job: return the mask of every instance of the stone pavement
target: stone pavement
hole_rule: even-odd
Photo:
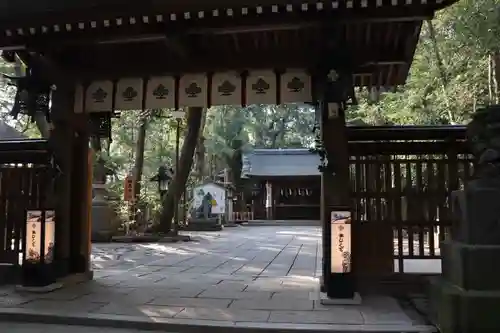
[[[327,331],[430,332],[435,330],[415,314],[403,310],[396,300],[389,297],[364,297],[362,306],[324,306],[319,303],[318,279],[321,269],[320,229],[316,227],[240,227],[213,233],[191,233],[196,242],[171,244],[94,244],[93,257],[95,280],[45,294],[23,294],[8,288],[0,289],[0,319],[40,321],[48,323],[171,330],[176,332],[199,331],[201,325],[212,327],[218,331],[247,328],[286,331],[300,329],[311,331]]]

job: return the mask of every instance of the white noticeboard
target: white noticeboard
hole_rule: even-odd
[[[332,211],[331,216],[331,273],[347,273],[351,271],[351,213],[348,211]]]
[[[211,211],[212,214],[225,214],[226,210],[226,190],[222,187],[211,183],[201,185],[194,188],[193,193],[193,208],[198,209],[203,203],[203,199],[209,192],[212,198]]]

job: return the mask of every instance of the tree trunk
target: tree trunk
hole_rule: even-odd
[[[160,217],[160,231],[167,232],[171,232],[172,221],[176,207],[174,203],[179,201],[185,189],[185,186],[193,164],[193,157],[200,133],[200,129],[202,122],[203,112],[203,108],[196,107],[188,108],[187,115],[187,132],[181,149],[179,163],[179,171],[175,174],[168,191],[164,197],[162,211]]]
[[[140,201],[141,187],[141,182],[143,173],[144,159],[144,154],[146,134],[147,129],[149,120],[146,116],[141,119],[141,124],[138,131],[138,135],[136,145],[136,155],[135,159],[133,172],[134,186],[134,191],[136,200],[133,208],[136,222],[139,226],[143,226],[145,221],[143,219],[144,215],[139,212],[144,211]]]
[[[496,51],[491,55],[493,66],[493,82],[495,90],[494,91],[494,97],[495,103],[499,103],[500,91],[499,82],[500,84],[500,51]]]
[[[144,159],[144,154],[146,134],[147,128],[149,123],[147,118],[143,118],[138,132],[138,136],[136,144],[136,155],[133,172],[134,172],[135,188],[135,193],[137,198],[140,197],[141,187],[141,183],[143,171]]]
[[[489,103],[492,104],[494,100],[493,95],[494,97],[493,88],[494,90],[493,83],[493,58],[492,54],[490,54],[488,60],[488,85],[489,99]],[[474,110],[475,112],[475,107]]]
[[[196,148],[195,159],[195,165],[196,175],[201,181],[204,178],[206,169],[205,164],[205,157],[206,153],[205,144],[205,138],[203,134],[206,121],[207,113],[205,109],[203,109],[203,113],[201,121],[198,140]]]

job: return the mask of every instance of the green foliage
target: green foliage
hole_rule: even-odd
[[[438,13],[433,23],[437,47],[442,59],[442,66],[445,82],[441,76],[440,67],[428,25],[424,23],[414,59],[406,85],[398,88],[393,92],[384,92],[377,96],[378,101],[373,101],[367,91],[358,92],[359,105],[351,108],[348,116],[350,120],[361,120],[370,125],[395,124],[416,125],[463,124],[470,121],[471,113],[481,105],[489,103],[488,93],[489,85],[488,76],[489,54],[500,46],[500,20],[499,13],[500,5],[498,0],[465,0]]]
[[[454,19],[449,21],[449,31],[453,31],[455,37],[463,43],[470,46],[480,53],[492,52],[500,50],[500,4],[498,0],[462,0],[445,13]]]

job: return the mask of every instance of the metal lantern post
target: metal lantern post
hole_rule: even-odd
[[[158,191],[160,195],[160,198],[163,199],[168,190],[168,188],[171,178],[168,173],[168,170],[166,166],[160,166],[158,170],[158,174],[150,180],[157,181],[158,185]]]
[[[22,284],[26,287],[43,287],[48,286],[56,282],[56,274],[53,266],[54,258],[55,236],[55,210],[28,210],[26,213],[26,225],[24,229],[24,241],[22,273]]]

